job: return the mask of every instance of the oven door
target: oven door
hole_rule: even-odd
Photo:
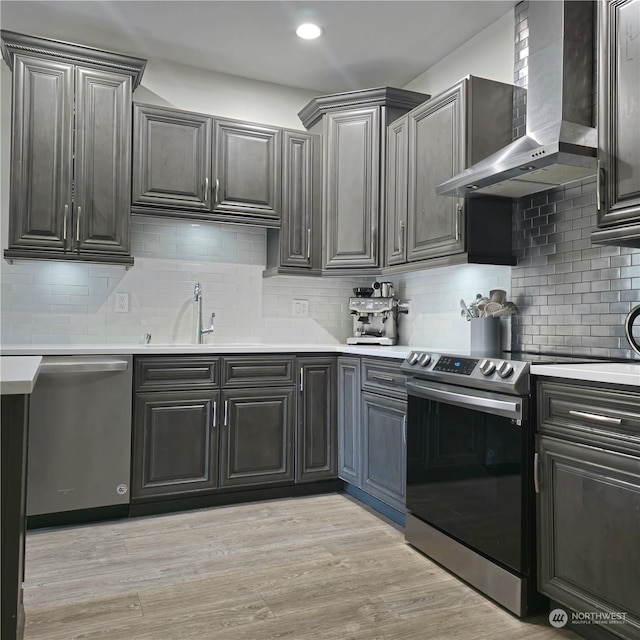
[[[526,494],[527,454],[530,437],[528,419],[528,398],[499,394],[420,380],[407,381],[408,401],[407,440],[407,510],[423,521],[507,569],[521,573],[528,569],[528,545],[525,533],[531,525],[528,512],[530,502]]]

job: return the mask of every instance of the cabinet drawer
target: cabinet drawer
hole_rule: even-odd
[[[179,357],[161,357],[135,358],[135,380],[136,390],[177,390],[186,389],[190,390],[214,388],[219,387],[219,358],[207,356]]]
[[[259,387],[268,386],[294,384],[294,358],[290,356],[264,357],[257,357],[253,356],[243,357],[238,357],[223,358],[222,371],[222,386],[227,387],[248,387],[255,384]]]
[[[596,446],[606,446],[621,451],[640,454],[640,392],[624,391],[600,387],[596,385],[542,380],[538,382],[538,432],[544,434],[582,442]]]
[[[406,389],[406,377],[400,370],[401,361],[393,361],[374,359],[367,359],[363,358],[361,362],[362,370],[362,390],[376,392],[400,398],[406,398],[407,394]]]

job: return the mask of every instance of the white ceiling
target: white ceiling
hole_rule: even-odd
[[[324,93],[330,93],[379,86],[404,86],[453,50],[510,11],[517,0],[356,0],[352,1],[222,0],[2,0],[0,7],[0,25],[5,29],[84,44],[147,58],[160,58],[238,76]],[[304,42],[295,36],[295,27],[302,21],[315,21],[325,29],[323,39]]]

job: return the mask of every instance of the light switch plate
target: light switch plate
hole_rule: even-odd
[[[309,301],[304,299],[294,299],[292,313],[293,317],[307,318],[309,315]]]
[[[116,292],[116,306],[115,311],[119,313],[128,313],[129,309],[129,294],[126,292]]]

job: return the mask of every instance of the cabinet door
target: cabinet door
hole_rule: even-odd
[[[611,452],[598,448],[540,436],[537,445],[540,462],[538,505],[538,588],[545,595],[577,612],[626,612],[625,624],[615,624],[615,634],[630,640],[640,638],[640,582],[637,577],[640,564],[640,545],[638,539],[640,528],[640,459],[634,456]]]
[[[279,221],[281,212],[281,132],[277,129],[253,124],[215,119],[214,124],[214,164],[213,173],[214,183],[213,208],[219,213],[247,215],[261,219]]]
[[[407,178],[408,152],[408,117],[404,116],[391,124],[387,128],[386,214],[386,265],[406,263],[407,208],[408,204]]]
[[[131,76],[101,70],[76,68],[75,188],[73,232],[76,250],[129,254],[131,149]]]
[[[328,269],[350,267],[378,267],[378,241],[380,198],[380,115],[377,106],[326,115],[325,130],[323,221],[324,267]]]
[[[337,420],[338,434],[338,477],[360,488],[362,479],[361,438],[362,434],[361,423],[361,393],[360,360],[356,358],[347,358],[341,357],[338,361],[338,416]]]
[[[280,264],[284,266],[312,268],[318,242],[319,229],[315,228],[320,198],[320,185],[319,166],[320,146],[318,136],[301,132],[283,131],[282,219],[280,233]]]
[[[209,491],[218,487],[218,456],[219,392],[204,392],[182,391],[135,394],[132,485],[132,499]]]
[[[71,201],[74,69],[72,65],[56,61],[16,55],[13,73],[13,116],[11,182],[10,246],[64,250],[71,235]]]
[[[460,83],[438,97],[413,110],[409,115],[408,132],[409,139],[408,182],[408,217],[407,260],[412,261],[458,253],[464,251],[462,211],[462,201],[456,198],[437,195],[435,190],[437,185],[445,181],[465,168],[464,125],[465,103],[465,83]]]
[[[132,200],[134,205],[144,205],[174,209],[188,209],[206,211],[210,210],[211,142],[211,118],[200,114],[144,105],[134,105],[133,170]]]
[[[599,158],[604,179],[601,175],[600,194],[602,201],[599,213],[599,225],[606,226],[617,223],[640,223],[640,108],[640,0],[607,0],[599,4],[600,15],[598,108],[599,120]]]
[[[267,388],[229,390],[223,391],[222,397],[224,405],[220,463],[221,467],[221,487],[257,485],[293,481],[293,436],[295,405],[294,388],[287,388]]]
[[[404,510],[406,498],[406,402],[367,393],[362,393],[363,465],[362,489],[384,502],[397,509]]]
[[[311,481],[335,478],[337,474],[336,425],[336,358],[311,358],[298,358],[299,395],[298,402],[298,417],[296,481]]]

